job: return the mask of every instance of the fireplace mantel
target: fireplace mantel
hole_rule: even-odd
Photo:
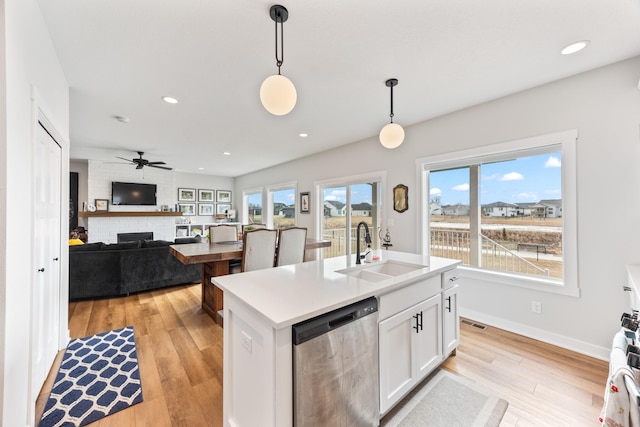
[[[83,211],[78,213],[79,217],[87,218],[94,217],[145,217],[174,216],[182,216],[182,212],[164,212],[158,211],[136,212],[107,211],[95,212],[87,212]]]

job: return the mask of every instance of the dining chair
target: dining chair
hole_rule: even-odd
[[[305,254],[305,246],[306,242],[307,228],[297,227],[289,227],[291,228],[281,229],[279,231],[276,260],[276,266],[279,266],[299,263],[304,262]]]
[[[224,224],[223,225],[211,226],[209,228],[209,238],[211,243],[214,243],[226,241],[234,241],[238,240],[236,225]]]
[[[251,271],[274,267],[275,261],[276,242],[278,231],[264,228],[248,231],[243,234],[243,247],[242,272],[246,272]]]

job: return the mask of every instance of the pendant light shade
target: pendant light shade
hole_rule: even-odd
[[[379,137],[381,143],[385,148],[392,149],[396,148],[402,144],[404,139],[405,135],[404,129],[399,124],[395,123],[390,123],[385,125],[380,132]]]
[[[398,80],[394,78],[386,80],[385,85],[390,88],[390,123],[383,127],[379,135],[379,139],[381,143],[385,148],[392,149],[396,148],[401,145],[404,140],[405,134],[404,129],[398,124],[393,122],[393,87],[398,84]]]
[[[284,52],[283,35],[283,23],[287,21],[288,17],[288,11],[284,6],[278,5],[273,5],[270,9],[270,16],[275,23],[275,44],[276,62],[278,69],[278,73],[267,77],[260,87],[260,97],[262,104],[266,110],[272,114],[280,116],[288,114],[295,107],[297,100],[297,94],[294,84],[286,77],[281,75],[280,69],[283,63]],[[278,23],[280,28],[280,45],[278,42]]]
[[[272,114],[279,116],[288,114],[295,107],[297,100],[297,94],[296,89],[292,82],[286,77],[279,74],[268,76],[260,87],[260,99],[265,109]]]

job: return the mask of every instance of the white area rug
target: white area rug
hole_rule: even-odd
[[[509,403],[503,399],[493,396],[465,379],[451,374],[443,370],[439,370],[413,391],[397,406],[382,419],[381,426],[388,427],[420,427],[424,426],[489,427],[499,426]]]

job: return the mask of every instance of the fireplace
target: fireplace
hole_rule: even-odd
[[[153,232],[136,232],[132,233],[117,233],[117,242],[120,243],[128,241],[151,240],[153,240]]]

